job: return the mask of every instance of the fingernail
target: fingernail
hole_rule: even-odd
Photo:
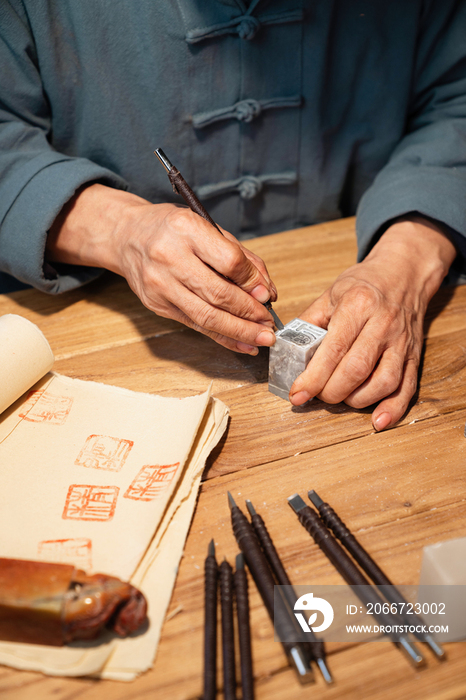
[[[252,296],[261,303],[264,303],[268,301],[270,297],[270,292],[264,285],[260,284],[254,288],[251,293]]]
[[[265,346],[270,346],[274,344],[275,340],[275,334],[268,330],[263,330],[256,337],[255,341],[258,345]]]
[[[311,399],[312,398],[308,391],[302,390],[290,396],[290,402],[294,405],[301,405],[305,403]]]
[[[270,285],[275,297],[279,296],[275,285],[271,281]]]
[[[259,351],[257,347],[246,344],[241,342],[237,342],[236,346],[239,351],[245,353],[252,355],[257,355]]]
[[[374,428],[378,431],[384,430],[391,422],[391,416],[388,412],[384,412],[374,420],[373,424]]]

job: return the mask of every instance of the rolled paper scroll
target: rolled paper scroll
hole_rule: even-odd
[[[52,368],[54,361],[54,356],[46,338],[37,326],[23,317],[14,314],[0,315],[0,384],[1,388],[0,403],[0,414],[48,372]]]
[[[102,574],[89,575],[71,565],[0,558],[0,639],[9,641],[60,646],[75,640],[94,639],[105,629],[113,630],[118,636],[123,637],[138,629],[146,619],[147,607],[144,596],[139,590],[115,577]]]

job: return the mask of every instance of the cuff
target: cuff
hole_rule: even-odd
[[[446,226],[446,232],[451,234],[453,241],[461,255],[462,269],[457,271],[461,275],[466,275],[466,262],[463,256],[466,252],[466,177],[452,169],[433,167],[422,170],[412,167],[396,173],[388,167],[379,174],[372,185],[363,196],[358,207],[356,225],[358,245],[358,261],[362,260],[378,240],[380,233],[392,219],[414,212],[435,220]]]
[[[57,159],[52,162],[46,162],[23,185],[5,217],[2,223],[0,241],[0,268],[24,283],[31,285],[44,292],[55,294],[70,290],[94,279],[100,275],[102,270],[95,268],[66,265],[58,265],[54,267],[44,261],[46,242],[48,231],[64,205],[82,185],[96,182],[119,189],[128,189],[125,181],[116,174],[85,159],[74,159],[54,154]]]

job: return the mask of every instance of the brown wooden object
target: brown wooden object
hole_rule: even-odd
[[[0,639],[10,641],[58,646],[80,639],[95,639],[106,626],[123,638],[139,628],[146,618],[147,606],[143,595],[137,589],[115,577],[99,574],[90,576],[70,565],[2,558],[0,562]]]

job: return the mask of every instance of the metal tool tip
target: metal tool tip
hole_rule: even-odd
[[[230,508],[231,509],[237,506],[230,492],[229,491],[227,492],[228,496],[228,500]]]
[[[256,512],[252,503],[249,499],[246,499],[246,504],[249,514],[252,516],[256,514]]]
[[[215,558],[215,546],[214,539],[212,539],[209,544],[208,547],[208,556],[214,556]]]
[[[420,666],[425,664],[425,659],[421,653],[418,650],[415,644],[413,643],[404,636],[400,636],[398,642],[401,647],[408,657],[414,666]]]
[[[244,569],[244,555],[241,553],[240,553],[236,555],[235,564],[237,570],[240,569]]]
[[[173,166],[165,154],[162,149],[159,148],[154,151],[154,153],[158,158],[167,171],[168,172],[170,171]]]
[[[289,504],[296,513],[306,507],[306,505],[304,501],[299,494],[293,494],[295,495],[291,496],[287,499]]]
[[[313,489],[308,491],[308,496],[311,501],[318,510],[323,503],[324,505],[324,502]]]
[[[320,658],[315,660],[319,668],[326,683],[329,684],[334,683],[333,678],[326,664],[324,659]]]
[[[299,682],[303,685],[314,682],[315,680],[313,672],[307,657],[304,653],[301,646],[296,645],[291,648],[290,652],[290,656],[298,676]]]
[[[270,300],[268,302],[264,303],[264,305],[270,313],[272,316],[274,320],[276,326],[279,331],[283,330],[285,326],[284,325],[272,307]]]
[[[427,643],[436,656],[441,660],[446,660],[446,654],[443,648],[428,634],[424,638],[425,643]]]

